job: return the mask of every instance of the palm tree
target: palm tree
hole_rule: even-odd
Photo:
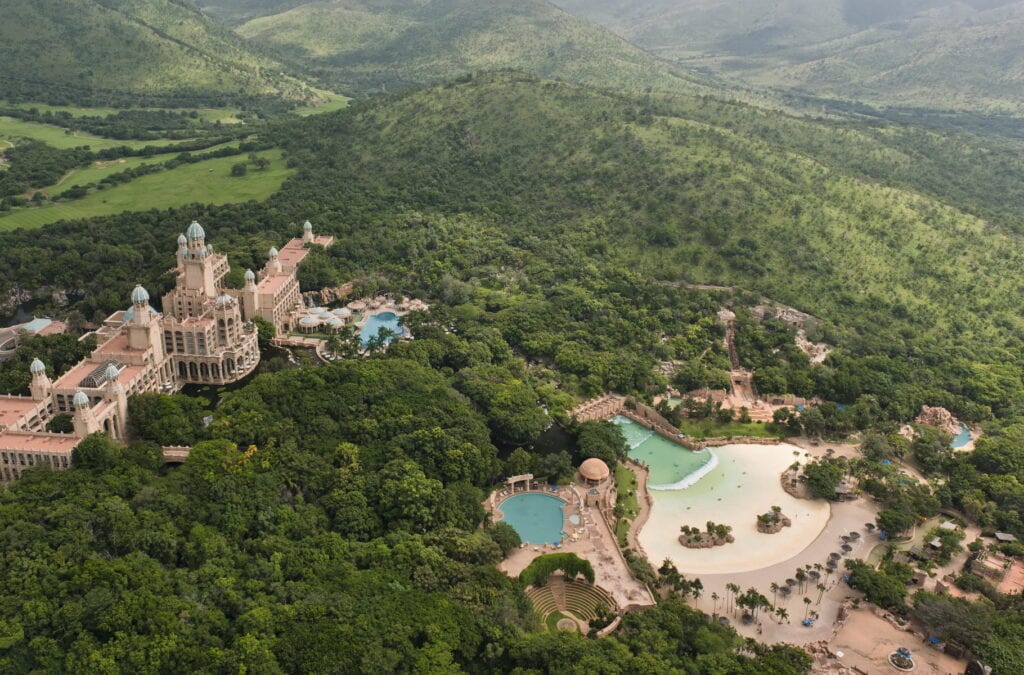
[[[807,578],[806,571],[802,568],[797,568],[795,575],[796,580],[799,582],[799,588],[800,592],[803,592],[805,586],[805,582]]]
[[[690,585],[690,593],[697,603],[697,607],[699,608],[699,600],[702,594],[703,588],[703,584],[699,578],[695,578]]]
[[[751,613],[756,619],[756,614],[758,606],[758,591],[753,587],[749,587],[743,596],[747,599],[747,607],[751,612]]]
[[[719,598],[718,592],[712,592],[711,597],[713,601],[713,616],[717,616],[717,605]]]
[[[817,602],[818,605],[820,605],[822,600],[823,594],[826,589],[825,585],[821,583],[817,584],[817,588],[819,591],[819,596]]]
[[[737,594],[740,592],[740,588],[737,584],[733,583],[727,583],[726,588],[731,593],[730,611],[735,611],[735,606]]]
[[[779,617],[779,623],[781,624],[783,620],[788,620],[788,611],[784,608],[780,607],[775,610],[775,614]]]
[[[773,593],[772,607],[776,607],[777,595],[779,589],[779,585],[775,582],[771,582],[770,589]]]
[[[807,618],[810,610],[810,606],[812,602],[811,598],[807,597],[803,597],[803,601],[805,605],[805,621]]]

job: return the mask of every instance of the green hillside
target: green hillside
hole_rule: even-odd
[[[1006,386],[1007,368],[1015,369],[1024,322],[1017,303],[1024,278],[1018,232],[1024,231],[1024,163],[1019,149],[905,127],[810,121],[708,98],[664,96],[638,99],[512,73],[471,77],[459,83],[356,103],[344,111],[281,124],[267,131],[267,141],[283,149],[296,172],[265,204],[104,220],[104,227],[48,226],[53,245],[26,232],[3,232],[0,285],[45,286],[53,277],[88,291],[92,303],[111,293],[110,271],[47,266],[69,247],[82,251],[132,238],[144,256],[135,270],[159,269],[160,241],[191,216],[234,234],[223,246],[251,256],[251,236],[272,242],[291,231],[285,226],[301,213],[340,238],[309,282],[313,286],[367,275],[430,297],[478,299],[489,307],[517,306],[549,291],[587,318],[622,312],[634,294],[652,292],[660,284],[710,283],[740,287],[821,317],[823,338],[842,347],[835,357],[848,364],[874,358],[868,371],[815,383],[815,390],[850,403],[866,391],[887,387],[903,415],[938,397],[964,396],[975,403],[946,401],[955,408],[1015,406]],[[515,321],[534,333],[515,344],[533,360],[552,361],[562,339],[543,313]],[[641,351],[630,367],[650,376],[643,360],[660,351],[646,342],[609,343],[588,323],[578,329],[610,356],[616,350]],[[586,387],[618,381],[611,366]],[[611,291],[623,282],[633,290]]]
[[[1024,43],[1018,38],[1024,31],[1024,3],[1019,0],[903,0],[895,3],[872,0],[789,0],[777,3],[751,3],[740,0],[556,0],[556,4],[577,15],[593,20],[662,57],[692,67],[738,76],[750,84],[794,88],[822,96],[864,100],[877,105],[918,107],[1021,114],[1024,110]]]
[[[10,0],[4,3],[0,34],[0,90],[9,101],[28,100],[59,104],[74,103],[85,105],[156,105],[174,107],[227,104],[242,101],[269,100],[299,101],[310,98],[302,83],[282,73],[282,67],[189,5],[177,0]]]
[[[284,11],[251,19],[237,28],[238,33],[260,44],[270,45],[313,69],[329,83],[349,91],[377,91],[452,78],[473,71],[512,68],[537,75],[608,87],[694,92],[707,91],[700,81],[585,20],[570,16],[543,0],[421,0],[414,2],[391,0],[344,0],[332,2],[308,2],[295,7],[293,2],[263,3],[261,13],[273,11],[269,4]],[[231,20],[252,9],[247,3],[227,1],[205,3],[205,11]]]
[[[791,119],[750,108],[690,99],[643,104],[574,87],[500,77],[416,93],[356,115],[322,118],[306,129],[318,153],[300,164],[317,168],[288,187],[290,201],[325,204],[327,222],[359,222],[361,209],[380,202],[447,213],[474,213],[483,218],[489,235],[518,241],[531,250],[548,246],[565,247],[567,259],[594,250],[631,269],[661,280],[742,285],[869,335],[911,325],[916,334],[989,343],[999,332],[985,312],[964,312],[948,303],[951,293],[972,308],[986,307],[1017,328],[1024,327],[1015,308],[1021,253],[1014,236],[940,200],[919,194],[928,185],[911,179],[913,171],[935,175],[941,169],[915,161],[912,148],[923,143]],[[380,253],[377,232],[355,230],[351,246]],[[904,182],[909,190],[880,185],[879,166],[904,166],[891,170],[886,182]],[[325,185],[338,186],[335,201],[322,201]],[[498,249],[483,235],[481,251]],[[971,170],[969,159],[957,168],[962,177]],[[1019,178],[1020,162],[1006,166]]]

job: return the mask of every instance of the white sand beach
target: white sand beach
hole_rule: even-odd
[[[737,444],[715,448],[719,465],[694,485],[686,489],[669,491],[652,491],[653,503],[650,516],[639,535],[639,543],[656,569],[665,558],[671,559],[680,571],[686,574],[718,574],[750,571],[765,568],[795,557],[812,543],[829,521],[830,505],[823,500],[800,500],[789,495],[781,487],[780,474],[797,459],[795,452],[803,459],[803,451],[792,444],[754,445]],[[681,525],[695,526],[703,529],[708,520],[732,526],[735,543],[708,549],[688,549],[677,542]],[[791,519],[792,525],[775,534],[761,534],[756,529],[756,515],[767,512],[774,505],[781,506],[783,514]]]

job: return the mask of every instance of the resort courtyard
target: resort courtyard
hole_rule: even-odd
[[[575,483],[557,487],[553,492],[550,486],[526,482],[530,489],[526,491],[505,489],[494,492],[485,506],[491,511],[493,520],[506,520],[516,528],[524,542],[522,546],[508,555],[498,567],[511,577],[517,577],[536,557],[556,551],[574,553],[592,564],[595,574],[595,584],[605,590],[614,600],[619,611],[631,606],[649,606],[655,603],[646,586],[634,579],[616,544],[615,537],[597,507],[584,504],[586,487]],[[513,504],[525,497],[535,503],[510,519],[501,509],[506,503]],[[558,531],[550,521],[553,517],[557,521]],[[548,542],[553,533],[555,540]]]

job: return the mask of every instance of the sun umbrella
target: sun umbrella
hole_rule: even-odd
[[[841,548],[846,553],[847,553],[851,552],[853,547],[848,544],[844,544]]]
[[[793,587],[792,586],[796,585],[796,580],[792,578],[788,578],[786,581],[787,586]]]
[[[854,531],[850,533],[850,537],[854,540],[858,540],[861,536],[859,532]]]

